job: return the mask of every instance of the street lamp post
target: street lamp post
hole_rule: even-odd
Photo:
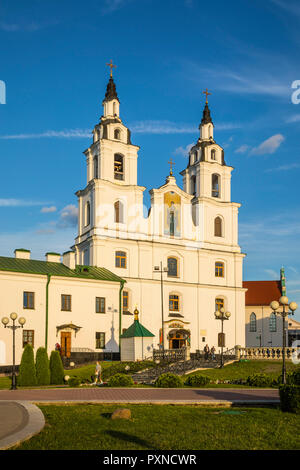
[[[282,373],[282,384],[286,384],[286,319],[289,314],[293,315],[298,306],[296,302],[289,302],[288,296],[281,296],[278,302],[275,300],[271,302],[270,306],[274,313],[282,316],[283,324],[283,352]],[[282,312],[277,310],[282,306]],[[289,311],[287,307],[289,307]]]
[[[4,317],[2,318],[2,322],[5,328],[9,328],[12,329],[13,333],[13,362],[12,377],[12,381],[11,390],[16,390],[17,388],[16,383],[15,362],[15,330],[19,328],[23,328],[23,327],[26,322],[26,320],[23,316],[18,319],[20,326],[15,324],[16,319],[19,318],[17,314],[13,312],[10,315],[11,320],[13,321],[13,325],[8,325],[9,321],[9,317]]]
[[[165,357],[164,336],[164,315],[163,296],[163,274],[164,272],[168,272],[168,268],[163,268],[162,266],[162,262],[160,262],[160,266],[155,266],[154,268],[154,272],[159,272],[161,275],[161,305],[162,325],[162,342],[163,360]]]
[[[224,364],[223,353],[223,349],[225,345],[225,339],[224,330],[223,326],[224,320],[229,320],[231,313],[228,311],[225,312],[225,310],[222,306],[219,310],[215,311],[215,317],[216,319],[221,321],[222,326],[221,329],[221,333],[219,337],[219,344],[217,345],[221,346],[221,361],[220,368],[222,368]]]

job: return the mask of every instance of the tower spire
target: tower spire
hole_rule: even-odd
[[[113,68],[116,68],[116,65],[113,64],[111,59],[110,63],[105,64],[110,67],[110,76],[109,81],[107,85],[104,101],[110,101],[115,99],[119,101],[117,94],[116,87],[116,86],[113,79],[113,74],[112,72]]]

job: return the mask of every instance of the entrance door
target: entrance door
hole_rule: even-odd
[[[62,356],[66,357],[70,357],[71,353],[71,332],[61,332],[61,350]]]
[[[182,348],[186,346],[186,340],[181,332],[177,332],[175,336],[174,334],[174,337],[170,337],[169,344],[170,349],[178,349]]]

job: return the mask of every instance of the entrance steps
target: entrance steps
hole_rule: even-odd
[[[172,373],[176,375],[185,375],[186,373],[190,373],[197,370],[216,368],[220,368],[220,360],[207,360],[203,359],[196,359],[182,360],[178,361],[162,366],[158,366],[151,368],[143,370],[132,375],[134,382],[141,384],[153,384],[157,378],[161,375],[165,373]],[[224,359],[224,364],[232,362],[232,358]]]

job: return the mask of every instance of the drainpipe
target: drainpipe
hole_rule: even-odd
[[[126,281],[122,280],[120,283],[119,298],[119,345],[120,361],[121,359],[121,337],[120,339],[122,332],[121,334],[122,322],[122,292]]]
[[[47,352],[48,340],[48,316],[49,298],[49,285],[51,278],[51,274],[48,273],[47,275],[46,294],[46,310],[45,329],[45,348]]]

